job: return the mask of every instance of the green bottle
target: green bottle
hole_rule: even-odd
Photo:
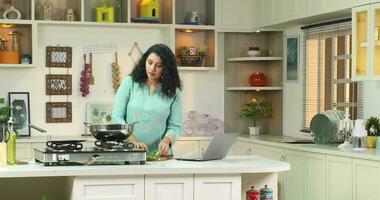
[[[11,116],[8,122],[8,129],[7,134],[8,138],[7,143],[7,163],[8,165],[12,165],[16,164],[16,134],[13,129],[13,119]]]

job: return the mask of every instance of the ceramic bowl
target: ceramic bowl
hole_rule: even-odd
[[[247,53],[248,56],[259,56],[260,55],[260,51],[258,50],[248,50]]]

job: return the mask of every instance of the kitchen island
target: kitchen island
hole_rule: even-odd
[[[277,172],[285,171],[290,168],[289,164],[256,156],[230,156],[221,160],[202,162],[179,161],[175,160],[148,162],[144,165],[113,165],[91,166],[51,166],[47,167],[33,162],[23,165],[0,167],[0,191],[5,199],[39,199],[44,195],[49,199],[72,199],[76,200],[83,199],[109,199],[157,200],[161,199],[170,200],[187,200],[228,199],[235,200],[244,198],[243,193],[252,186],[260,188],[266,185],[274,190],[274,195],[277,195]]]

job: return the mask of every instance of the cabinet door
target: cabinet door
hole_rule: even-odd
[[[248,30],[252,29],[252,21],[254,12],[252,12],[253,7],[252,4],[252,0],[233,0],[235,1],[227,0],[216,1],[219,3],[218,10],[218,24],[220,29],[223,30]]]
[[[284,20],[282,21],[290,21],[288,20],[303,18],[307,16],[307,1],[303,0],[286,0],[286,1],[283,5],[283,14]]]
[[[304,153],[300,151],[289,150],[285,149],[284,152],[284,161],[289,163],[291,167],[288,171],[284,172],[284,188],[283,199],[286,200],[304,200],[304,166]]]
[[[347,158],[339,156],[332,156],[328,155],[327,158],[327,200],[352,200],[352,163],[351,158]]]
[[[284,156],[283,151],[285,151],[281,148],[273,147],[267,147],[266,150],[265,157],[269,158],[270,159],[281,161],[284,161]],[[278,172],[278,196],[280,200],[283,200],[284,198],[284,193],[288,191],[285,191],[284,182],[285,172]]]
[[[143,174],[139,176],[110,177],[75,177],[73,183],[72,200],[144,200],[144,179]]]
[[[369,6],[360,6],[362,7],[353,8],[352,13],[352,47],[353,51],[352,62],[352,79],[357,81],[364,80],[369,80],[369,57],[370,55],[368,50],[369,48],[369,18],[370,20]]]
[[[251,143],[246,141],[241,141],[237,140],[233,145],[230,151],[229,150],[229,155],[250,155],[252,150],[251,147]]]
[[[314,199],[322,200],[326,200],[326,155],[311,153],[305,153],[306,186],[306,191],[305,189],[306,196],[305,200],[316,200]]]
[[[220,200],[237,200],[241,199],[241,178],[240,174],[238,175],[230,175],[226,174],[222,175],[200,175],[196,174],[194,178],[194,200],[209,200],[213,199]]]
[[[200,154],[199,147],[200,149],[199,142],[199,141],[194,140],[188,141],[176,141],[176,142],[173,147],[173,153],[175,157],[188,156],[199,156]]]
[[[274,19],[273,12],[274,1],[272,0],[261,0],[261,16],[262,26],[272,25]]]
[[[193,200],[193,175],[174,175],[176,176],[168,175],[163,176],[161,175],[145,175],[145,200]]]
[[[353,164],[353,199],[355,200],[372,199],[379,199],[380,193],[379,186],[378,186],[380,175],[380,166],[379,162],[363,160],[359,159],[354,159],[352,160]]]
[[[251,155],[255,155],[259,156],[266,157],[266,146],[261,144],[253,143],[251,146],[252,152],[251,150]]]
[[[369,31],[370,29],[370,42],[371,46],[370,55],[371,60],[370,69],[370,79],[373,80],[380,80],[380,4],[375,4],[371,5],[371,10],[370,17],[371,19],[369,24],[370,26]]]
[[[25,160],[32,160],[32,147],[31,143],[16,143],[16,159]]]

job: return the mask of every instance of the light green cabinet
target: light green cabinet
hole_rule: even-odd
[[[289,171],[283,172],[285,173],[284,182],[284,188],[283,199],[286,200],[304,200],[304,154],[302,151],[298,151],[285,149],[284,152],[283,162],[284,161],[289,163],[291,167]]]
[[[371,199],[376,200],[380,199],[379,179],[380,177],[380,166],[379,162],[365,160],[359,159],[352,159],[353,173],[353,199],[358,200]]]
[[[326,188],[326,155],[313,153],[305,153],[305,179],[306,189],[305,187],[306,200],[326,200],[327,195]]]
[[[338,156],[327,155],[326,159],[327,165],[327,195],[328,193],[327,200],[352,200],[352,159],[350,158]]]
[[[228,32],[229,31],[250,31],[253,27],[253,20],[255,12],[253,10],[253,5],[254,1],[250,0],[235,0],[233,1],[229,0],[220,0],[216,1],[217,5],[217,25],[219,30]]]
[[[230,150],[229,153],[229,155],[251,155],[252,149],[252,143],[246,141],[242,141],[236,140],[234,144]]]

